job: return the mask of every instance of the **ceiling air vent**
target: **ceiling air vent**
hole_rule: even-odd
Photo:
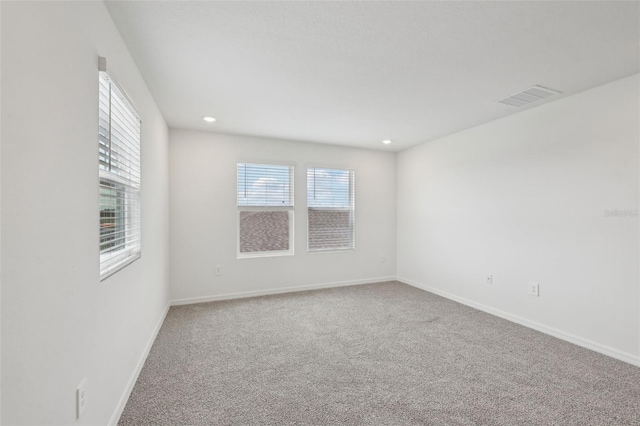
[[[535,102],[561,93],[562,92],[535,85],[523,91],[497,101],[496,102],[516,107],[519,107],[530,104]]]

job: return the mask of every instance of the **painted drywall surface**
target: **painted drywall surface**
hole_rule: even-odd
[[[2,261],[1,248],[2,234],[1,217],[0,213],[0,331],[2,330],[1,297],[2,293],[2,283],[1,279],[2,275],[1,265]],[[1,206],[2,202],[1,190],[2,186],[1,181],[1,175],[2,177],[1,168],[2,162],[1,160],[2,132],[0,127],[0,212],[3,210]],[[0,333],[0,376],[1,378],[2,354],[2,342],[1,331]],[[0,6],[0,45],[1,47],[2,33],[2,26],[1,24],[2,20],[1,15],[2,9]],[[0,388],[0,423],[2,418],[1,403],[1,397],[2,393]],[[1,58],[2,56],[0,52],[0,82],[2,81],[1,74],[2,67],[1,64]],[[0,102],[0,125],[2,121],[1,118],[1,101]],[[2,85],[0,84],[0,101],[1,99]]]
[[[524,318],[635,357],[639,356],[638,193],[639,98],[639,76],[635,75],[579,94],[404,151],[398,156],[398,276],[498,310]],[[540,282],[540,297],[527,295],[530,281]],[[486,274],[493,274],[493,285],[485,285]],[[620,216],[607,215],[617,209]]]
[[[166,125],[102,2],[2,2],[2,265],[2,424],[80,424],[95,425],[108,423],[168,301],[168,146]],[[109,70],[131,96],[142,118],[142,171],[143,257],[103,282],[99,282],[99,262],[97,130],[98,56],[106,56]],[[88,380],[87,408],[80,420],[75,419],[75,388],[85,376]]]
[[[306,285],[353,281],[395,275],[395,217],[396,157],[394,153],[285,141],[172,129],[170,133],[171,299],[182,299],[251,291],[261,291]],[[236,165],[237,161],[295,164],[294,256],[287,256],[237,259]],[[308,165],[353,169],[356,173],[356,250],[347,252],[321,253],[307,253],[306,228],[306,169]],[[215,265],[222,265],[222,276],[215,276]],[[385,263],[379,262],[382,255],[386,257]]]

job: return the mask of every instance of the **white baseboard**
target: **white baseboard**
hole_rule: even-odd
[[[321,289],[357,285],[366,284],[370,284],[388,281],[393,281],[397,278],[394,275],[387,277],[381,277],[357,280],[323,283],[280,288],[264,290],[248,291],[231,293],[227,293],[216,295],[171,300],[171,306],[183,305],[208,302],[235,299],[254,297],[268,295],[287,293]]]
[[[403,277],[397,277],[398,281],[429,292],[499,317],[555,337],[560,339],[628,363],[640,367],[640,357],[609,347],[545,325],[488,306],[432,287]]]
[[[170,303],[168,303],[158,321],[151,335],[148,340],[143,352],[134,370],[131,375],[129,380],[114,411],[108,424],[110,426],[116,426],[122,414],[127,402],[146,360],[156,338],[165,319],[170,307]]]

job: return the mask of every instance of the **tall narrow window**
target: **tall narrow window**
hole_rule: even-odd
[[[238,243],[238,257],[250,257],[270,255],[282,255],[293,254],[293,191],[294,185],[293,166],[243,163],[237,163]]]
[[[99,123],[98,136],[99,168],[100,278],[104,279],[121,269],[141,256],[141,232],[140,189],[141,179],[140,156],[140,142],[141,120],[130,103],[106,72],[99,72]]]
[[[355,172],[351,170],[345,170],[322,168],[307,168],[308,242],[308,251],[346,250],[355,248]]]

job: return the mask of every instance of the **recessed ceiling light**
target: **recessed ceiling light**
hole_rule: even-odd
[[[217,120],[213,117],[209,116],[205,116],[204,115],[203,120],[209,123],[212,123],[216,121]]]
[[[393,142],[390,140],[383,140],[382,143],[386,145],[390,144]]]

